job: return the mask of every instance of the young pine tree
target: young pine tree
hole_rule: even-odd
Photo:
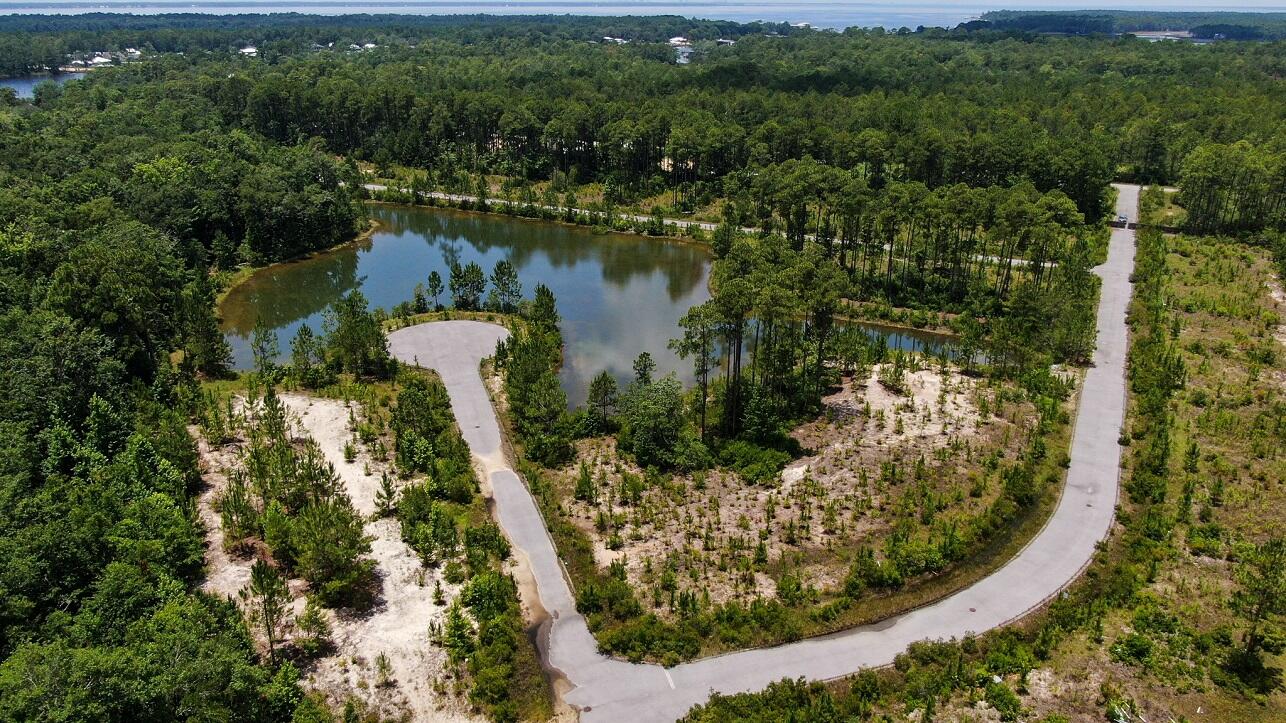
[[[285,581],[276,569],[263,560],[258,560],[252,566],[250,584],[239,593],[250,612],[249,616],[252,622],[262,630],[267,641],[271,661],[276,662],[276,645],[280,638],[280,633],[285,622],[290,601],[289,594]]]

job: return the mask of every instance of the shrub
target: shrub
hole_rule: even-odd
[[[1018,719],[1022,709],[1021,700],[1005,683],[992,681],[986,687],[986,701],[999,712],[1002,721],[1013,721]]]
[[[748,482],[759,484],[768,483],[775,479],[791,458],[790,454],[784,451],[764,447],[745,440],[735,440],[723,446],[719,453],[719,460],[721,464],[735,471]]]

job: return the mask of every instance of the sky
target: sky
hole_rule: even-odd
[[[289,12],[331,15],[352,13],[454,14],[671,15],[740,21],[806,22],[816,27],[883,26],[888,28],[925,26],[952,27],[992,9],[1039,10],[1114,9],[1189,11],[1286,11],[1286,0],[1240,0],[1234,5],[1205,0],[888,0],[884,2],[832,0],[377,0],[370,2],[347,0],[0,0],[0,14],[118,12],[145,14],[194,12],[215,14]]]

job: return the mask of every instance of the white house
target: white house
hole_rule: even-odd
[[[240,49],[239,52],[242,56],[249,57],[257,57],[257,48],[253,46],[247,46]]]

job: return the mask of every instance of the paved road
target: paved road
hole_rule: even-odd
[[[1065,491],[1047,525],[1015,558],[978,583],[936,603],[880,623],[772,648],[745,651],[688,663],[669,669],[614,660],[600,654],[582,616],[575,611],[574,599],[535,502],[503,457],[499,427],[477,372],[478,364],[507,333],[498,326],[468,321],[438,322],[401,329],[390,334],[390,350],[400,359],[436,369],[442,375],[465,439],[491,481],[500,523],[533,572],[541,604],[551,618],[541,636],[542,656],[574,686],[563,697],[589,721],[673,721],[714,692],[732,693],[756,690],[784,677],[831,679],[890,662],[912,642],[977,634],[1024,616],[1069,585],[1090,561],[1096,545],[1109,531],[1117,498],[1120,451],[1117,440],[1124,416],[1125,393],[1124,370],[1127,339],[1125,315],[1131,292],[1129,277],[1133,267],[1134,231],[1113,228],[1107,262],[1095,270],[1103,282],[1097,318],[1098,345],[1081,393]],[[1121,185],[1117,212],[1136,220],[1138,187]]]

